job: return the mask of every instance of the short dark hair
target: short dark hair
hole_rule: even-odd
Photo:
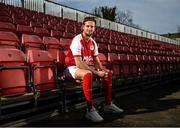
[[[83,23],[84,25],[86,21],[91,21],[95,22],[96,25],[96,22],[95,17],[85,17],[83,21]]]

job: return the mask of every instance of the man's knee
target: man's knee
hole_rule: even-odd
[[[91,77],[92,80],[93,75],[91,71],[86,71],[85,73],[84,71],[83,78],[87,77]]]
[[[76,77],[76,79],[80,79],[83,80],[86,75],[93,77],[91,76],[93,75],[91,71],[85,70],[80,70],[82,69],[78,70],[77,70],[75,75]]]

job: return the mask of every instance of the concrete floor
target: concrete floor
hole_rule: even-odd
[[[93,123],[89,122],[84,118],[85,110],[83,109],[64,114],[59,114],[53,117],[44,119],[36,122],[33,122],[27,125],[22,125],[25,126],[32,126],[30,127],[39,126],[44,127],[44,126],[48,127],[57,126],[67,126],[72,127],[70,126],[82,127],[89,126],[102,127],[100,126],[107,127],[117,126],[120,127],[125,126],[132,127],[136,127],[134,126],[142,127],[140,126],[147,127],[165,126],[168,127],[172,126],[176,127],[179,126],[180,128],[180,82],[177,82],[177,83],[170,85],[171,84],[158,87],[154,87],[154,88],[133,94],[116,99],[115,103],[120,107],[124,109],[126,111],[122,114],[105,114],[101,111],[100,110],[100,114],[104,117],[105,121],[101,123]]]

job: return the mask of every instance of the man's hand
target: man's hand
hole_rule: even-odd
[[[104,71],[98,71],[97,74],[99,77],[104,77],[105,73]]]

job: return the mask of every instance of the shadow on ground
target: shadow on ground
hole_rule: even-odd
[[[162,111],[170,109],[179,107],[180,103],[180,87],[178,83],[174,83],[173,85],[167,85],[155,87],[149,90],[146,90],[140,93],[134,94],[127,96],[122,97],[118,99],[116,103],[123,108],[124,108],[125,112],[124,114],[138,114],[154,112]],[[177,93],[173,98],[173,96],[169,97],[167,97],[174,94]]]
[[[68,127],[74,126],[78,127],[91,126],[115,126],[112,121],[119,120],[123,120],[124,116],[129,115],[136,115],[144,113],[144,114],[148,113],[164,111],[175,108],[179,109],[180,107],[180,85],[179,87],[178,82],[176,83],[171,84],[173,85],[165,85],[152,88],[153,89],[146,90],[126,96],[121,97],[115,100],[115,104],[120,107],[124,109],[126,111],[122,114],[106,114],[101,111],[100,112],[100,113],[103,117],[105,120],[104,122],[96,124],[97,123],[92,123],[86,120],[84,117],[86,111],[84,109],[82,110],[78,110],[68,113],[64,114],[60,114],[57,116],[29,124],[26,126],[47,126],[45,127],[54,126],[70,126]],[[173,94],[177,94],[177,98],[175,97],[168,97],[168,96]],[[151,126],[150,121],[148,125],[147,123],[146,126]],[[121,126],[127,126],[123,124],[118,125]]]

